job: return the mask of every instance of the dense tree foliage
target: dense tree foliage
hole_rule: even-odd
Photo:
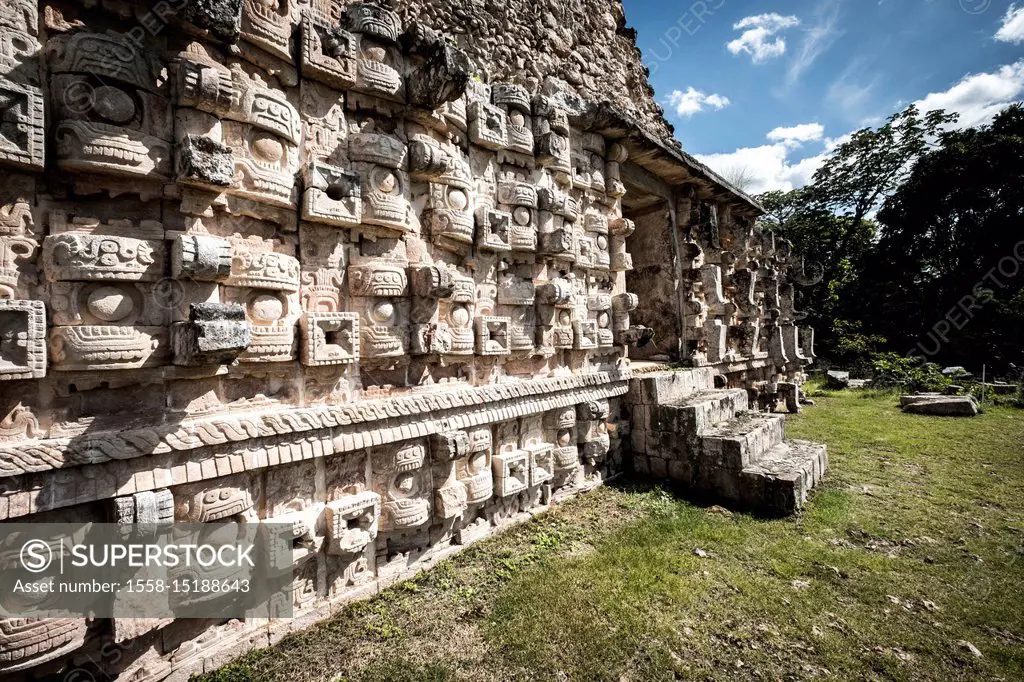
[[[879,349],[914,355],[938,362],[976,367],[983,363],[1002,369],[1013,363],[1023,365],[1024,317],[1024,109],[1017,104],[1001,112],[990,125],[949,131],[955,117],[940,111],[922,114],[912,107],[891,117],[881,128],[860,130],[836,148],[808,186],[789,192],[770,192],[759,197],[767,212],[761,222],[792,242],[809,264],[805,269],[809,277],[802,296],[803,305],[811,311],[810,322],[818,328],[822,355],[845,364]]]
[[[907,180],[885,202],[878,214],[881,228],[874,261],[863,273],[865,285],[877,293],[875,310],[862,312],[897,349],[958,364],[1020,364],[1024,309],[1024,109],[1017,105],[1001,112],[989,126],[942,133],[939,147],[920,158]]]

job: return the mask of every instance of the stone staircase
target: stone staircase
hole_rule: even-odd
[[[751,411],[746,389],[713,389],[714,373],[709,367],[689,370],[655,372],[636,375],[624,403],[631,420],[630,447],[634,471],[659,478],[666,478],[739,506],[769,515],[787,515],[802,507],[810,490],[822,477],[827,467],[827,450],[825,445],[799,440],[784,440],[785,415]]]

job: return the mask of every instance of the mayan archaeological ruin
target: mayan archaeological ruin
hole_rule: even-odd
[[[799,413],[816,349],[796,292],[811,279],[794,244],[760,224],[763,204],[681,148],[658,103],[618,0],[504,4],[392,0],[383,4],[329,0],[4,0],[0,6],[0,520],[7,524],[203,524],[287,527],[287,579],[264,614],[230,618],[34,617],[0,618],[0,679],[41,681],[88,660],[111,679],[154,682],[209,672],[254,647],[264,647],[433,566],[469,546],[627,474],[716,499],[730,509],[778,519],[800,511],[829,467],[826,444],[785,437],[785,413]],[[49,609],[60,597],[43,593],[23,598]],[[17,545],[0,546],[3,567],[19,558]],[[99,654],[130,640],[116,657]]]

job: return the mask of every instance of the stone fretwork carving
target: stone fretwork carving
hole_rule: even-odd
[[[0,380],[32,379],[45,377],[47,362],[45,307],[42,301],[0,300],[0,361]]]
[[[604,16],[591,0],[567,14],[534,54],[519,51],[470,4],[456,8],[466,19],[444,24],[450,5],[302,0],[201,0],[145,5],[114,0],[4,0],[0,10],[0,521],[40,523],[57,520],[151,526],[168,523],[280,524],[291,543],[277,559],[286,576],[270,614],[291,606],[297,619],[225,618],[223,623],[161,619],[0,619],[0,678],[61,679],[66,661],[94,661],[103,676],[151,682],[185,678],[236,651],[318,618],[620,472],[644,430],[637,414],[622,408],[636,358],[687,362],[754,391],[765,378],[798,387],[813,356],[813,330],[802,328],[797,285],[811,280],[788,244],[755,227],[756,203],[701,170],[672,145],[655,144],[631,117],[655,111],[641,96],[625,114],[603,100],[628,102],[617,82],[645,82],[614,27],[574,43],[601,47],[584,61],[571,57],[573,16]],[[114,662],[101,650],[131,640],[138,643],[131,656]]]

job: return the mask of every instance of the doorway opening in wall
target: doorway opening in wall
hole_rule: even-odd
[[[682,358],[681,345],[682,336],[678,311],[679,294],[681,283],[677,270],[673,232],[668,200],[650,189],[626,179],[627,192],[622,201],[623,217],[632,220],[637,228],[627,239],[627,250],[631,254],[633,269],[626,273],[626,289],[639,295],[639,306],[631,314],[631,324],[646,326],[654,330],[654,339],[643,347],[631,347],[629,356],[636,361],[676,362]]]

